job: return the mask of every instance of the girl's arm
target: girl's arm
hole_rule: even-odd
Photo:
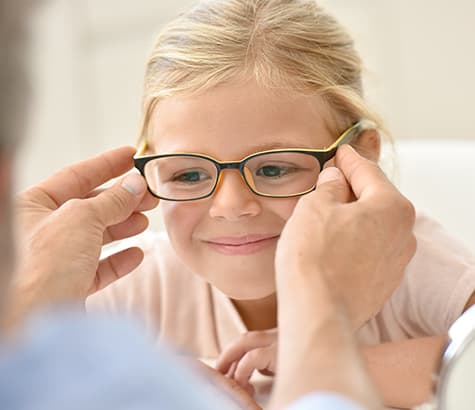
[[[433,380],[433,374],[437,372],[442,353],[447,341],[447,336],[432,336],[396,342],[385,343],[371,346],[366,346],[362,348],[372,378],[383,396],[385,405],[402,408],[410,408],[431,399]],[[473,293],[465,305],[463,311],[475,304],[475,293]]]
[[[361,348],[369,373],[380,393],[386,406],[400,408],[409,408],[427,401],[431,399],[432,375],[437,369],[442,351],[447,340],[445,336],[413,339],[397,342],[390,342]],[[275,370],[275,360],[277,353],[277,332],[273,330],[249,332],[243,335],[222,353],[217,363],[217,368],[220,372],[230,375],[243,387],[247,387],[253,371],[258,370],[267,374],[273,374]]]
[[[433,375],[437,370],[441,355],[447,340],[447,336],[434,336],[387,343],[363,347],[362,349],[370,374],[383,397],[384,402],[386,406],[401,408],[409,408],[430,400],[432,391]]]
[[[438,367],[442,353],[447,341],[447,336],[430,336],[396,342],[391,342],[361,347],[370,374],[381,394],[386,406],[401,408],[410,408],[427,401],[431,399],[433,380],[433,375],[438,371]],[[218,361],[217,367],[222,373],[227,373],[234,362],[233,375],[242,386],[247,385],[254,369],[263,371],[267,374],[275,372],[274,366],[277,348],[277,331],[257,331],[244,334],[231,346],[224,351]],[[465,306],[464,311],[475,303],[475,298],[473,294]]]

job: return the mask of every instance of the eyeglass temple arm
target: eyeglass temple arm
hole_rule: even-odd
[[[361,120],[356,123],[351,127],[344,132],[332,145],[327,148],[327,151],[331,151],[336,149],[339,146],[350,142],[363,131],[367,129],[375,128],[376,124],[372,121],[368,120]]]
[[[139,157],[140,156],[145,152],[148,147],[147,141],[144,139],[143,139],[138,146],[136,153],[134,157],[135,158]]]

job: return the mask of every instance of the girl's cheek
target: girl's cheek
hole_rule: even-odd
[[[160,204],[163,221],[166,229],[170,235],[183,237],[186,236],[190,236],[196,226],[199,224],[203,217],[203,209],[197,203],[187,202],[173,202],[163,202]]]
[[[296,205],[299,199],[291,198],[279,200],[278,206],[273,207],[272,213],[278,217],[274,220],[280,227],[273,227],[278,229],[280,235],[285,226],[287,222],[291,216]]]
[[[299,199],[300,198],[289,198],[285,199],[277,199],[279,200],[274,199],[274,201],[279,201],[272,204],[273,212],[279,216],[280,218],[286,222],[290,217]]]
[[[176,233],[176,231],[180,231],[180,225],[183,229],[183,226],[189,226],[186,223],[182,225],[178,222],[184,217],[186,218],[186,212],[182,208],[180,203],[167,202],[169,203],[161,203],[162,208],[161,211],[165,227],[171,236],[174,236]]]

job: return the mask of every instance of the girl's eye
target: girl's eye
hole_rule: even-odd
[[[288,167],[273,165],[268,165],[260,168],[256,171],[256,175],[261,177],[272,178],[277,178],[282,177],[292,172],[295,169]]]
[[[206,180],[210,179],[210,177],[207,173],[200,171],[195,170],[191,170],[191,171],[184,172],[174,176],[173,178],[173,182],[176,182],[189,183],[189,184],[202,182]]]

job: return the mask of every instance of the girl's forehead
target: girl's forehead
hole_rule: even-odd
[[[249,150],[253,152],[261,150],[284,147],[322,148],[332,142],[336,136],[332,135],[327,127],[328,109],[320,98],[313,96],[307,96],[296,93],[264,89],[253,83],[224,85],[193,95],[181,95],[167,98],[158,102],[152,115],[149,129],[148,142],[153,150],[163,152],[191,152],[229,151]]]

